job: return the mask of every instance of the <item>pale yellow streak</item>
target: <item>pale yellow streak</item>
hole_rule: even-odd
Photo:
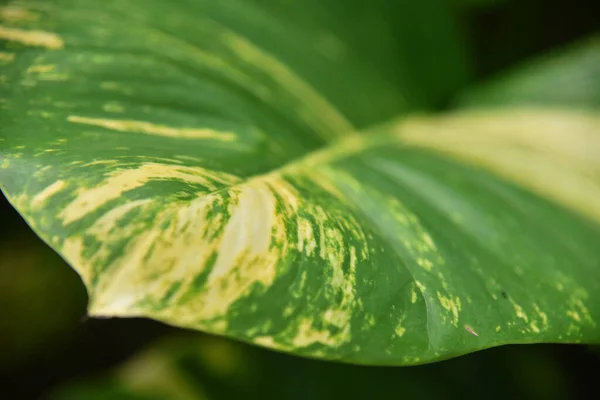
[[[346,340],[340,339],[339,335],[333,335],[329,329],[318,329],[313,326],[313,319],[309,318],[306,318],[301,320],[297,330],[296,334],[292,340],[291,343],[294,347],[301,348],[307,347],[316,343],[332,347],[341,346]],[[350,324],[345,326],[344,333],[345,339],[349,339]]]
[[[291,70],[270,54],[254,45],[243,37],[231,31],[224,30],[220,38],[235,52],[237,56],[251,64],[256,66],[265,71],[289,93],[297,97],[305,110],[299,110],[302,117],[312,116],[309,123],[315,124],[314,116],[320,116],[319,121],[324,127],[323,136],[328,137],[341,137],[356,134],[351,123],[347,120],[317,92]]]
[[[431,149],[484,168],[600,222],[600,132],[600,115],[550,109],[526,109],[521,110],[474,112],[466,112],[434,119],[413,119],[399,125],[397,132],[402,141],[407,144]]]
[[[406,329],[399,324],[399,325],[396,326],[395,331],[395,332],[398,337],[402,337],[406,331]]]
[[[253,343],[269,348],[283,348],[284,346],[275,341],[273,337],[269,336],[259,336],[252,339]]]
[[[45,73],[54,71],[55,67],[55,65],[50,64],[48,65],[34,65],[28,68],[27,71],[29,73]]]
[[[87,167],[101,165],[114,165],[118,164],[118,160],[96,160],[85,164],[83,164],[83,167]]]
[[[579,313],[575,311],[567,311],[566,314],[573,319],[578,322],[581,322],[581,319]]]
[[[64,47],[64,42],[57,34],[49,32],[33,30],[25,30],[0,26],[0,39],[18,42],[28,46],[32,46],[43,47],[49,49],[59,49]]]
[[[93,300],[97,288],[92,286],[92,284],[95,274],[94,266],[100,264],[109,256],[111,252],[109,240],[115,240],[123,237],[132,236],[137,224],[133,223],[123,226],[119,226],[118,223],[126,214],[134,209],[151,203],[151,200],[145,199],[130,202],[112,209],[97,219],[93,226],[85,232],[85,236],[94,236],[105,245],[96,250],[91,257],[83,255],[86,248],[82,236],[73,236],[65,239],[62,246],[62,253],[67,261],[71,263],[75,267],[88,289],[90,297]],[[122,295],[118,298],[114,299],[114,302],[122,301]],[[102,272],[107,273],[107,269]]]
[[[236,135],[231,132],[224,132],[206,128],[177,128],[160,125],[144,121],[126,120],[117,120],[90,118],[78,116],[69,116],[68,121],[74,123],[96,126],[111,130],[123,132],[133,132],[165,137],[199,139],[210,139],[228,142],[236,141]]]
[[[67,260],[77,260],[83,276],[89,277],[96,266],[105,265],[104,272],[90,296],[90,312],[96,315],[146,315],[142,303],[149,300],[160,301],[176,282],[180,287],[169,299],[179,306],[149,312],[154,316],[186,326],[194,326],[221,332],[226,326],[226,320],[221,320],[216,326],[214,321],[223,318],[230,306],[254,288],[268,288],[282,271],[280,262],[295,245],[306,256],[321,257],[328,271],[327,290],[332,307],[321,314],[290,327],[282,341],[294,346],[306,346],[317,342],[334,346],[350,341],[350,318],[357,305],[355,289],[357,263],[369,255],[366,244],[362,248],[346,247],[343,238],[349,234],[355,236],[355,243],[367,243],[358,221],[351,218],[336,218],[334,223],[322,208],[303,201],[296,189],[279,172],[255,177],[243,183],[236,176],[227,181],[219,176],[206,179],[205,186],[218,178],[231,187],[226,191],[203,195],[190,202],[178,202],[162,205],[152,219],[138,222],[143,225],[136,236],[122,230],[113,230],[117,220],[131,208],[123,206],[115,213],[109,212],[85,233],[104,245],[90,258],[84,259],[79,239],[69,239]],[[134,169],[117,169],[94,187],[80,189],[76,198],[60,215],[67,223],[81,218],[128,191],[141,186],[153,179],[179,179],[190,181],[205,179],[212,171],[161,164],[146,164]],[[217,256],[205,288],[192,298],[183,299],[194,279],[206,269],[210,256]],[[114,241],[126,241],[127,245],[122,257],[105,266],[111,245]],[[213,206],[224,207],[224,195],[230,196],[228,220],[223,213],[215,215]],[[305,234],[301,244],[289,241],[289,228]],[[313,217],[309,220],[294,220],[300,207]],[[335,197],[339,194],[333,185],[319,185]],[[330,334],[331,325],[338,328],[338,333]],[[320,244],[316,242],[315,231],[320,233]],[[347,261],[350,268],[346,273],[343,268]]]
[[[291,97],[295,100],[292,104],[280,104],[285,99],[280,96],[276,99],[269,98],[271,89],[238,67],[234,67],[232,62],[222,58],[221,54],[212,54],[198,46],[194,46],[179,38],[154,29],[148,28],[147,41],[166,44],[170,48],[177,48],[184,51],[185,55],[194,59],[201,65],[223,74],[236,83],[254,93],[262,99],[280,107],[293,108],[297,115],[323,137],[330,139],[356,134],[350,122],[310,85],[272,55],[257,47],[245,38],[209,19],[203,19],[199,24],[206,25],[210,24],[210,29],[236,56],[250,67],[264,71]],[[129,90],[121,87],[115,82],[104,82],[101,87],[111,90]]]
[[[398,337],[402,337],[406,332],[406,328],[403,325],[406,315],[402,315],[404,316],[401,316],[396,326],[394,331]]]
[[[41,206],[50,198],[58,193],[66,187],[66,183],[62,180],[58,180],[45,188],[35,196],[32,200],[31,205],[33,208],[37,208]]]
[[[0,65],[2,64],[6,64],[14,60],[15,58],[15,54],[13,53],[9,53],[0,51]]]
[[[525,322],[529,322],[529,318],[521,306],[513,302],[513,307],[515,311],[516,316],[521,319],[525,321]]]
[[[122,316],[131,315],[136,313],[135,303],[145,298],[152,298],[156,293],[162,294],[160,282],[164,287],[169,281],[167,276],[161,276],[161,282],[148,278],[167,270],[165,265],[161,266],[151,262],[144,265],[143,260],[150,252],[154,243],[160,244],[159,238],[165,237],[165,233],[156,227],[152,226],[134,240],[125,250],[125,256],[119,260],[118,264],[111,264],[99,277],[94,296],[90,293],[89,312],[93,315],[101,315]],[[103,260],[93,258],[86,261],[83,268],[87,271],[93,271],[94,264]],[[180,253],[181,261],[187,260],[186,253]],[[96,237],[100,239],[108,237],[103,234]],[[152,259],[156,263],[156,258]],[[140,268],[143,264],[145,268]]]
[[[440,303],[445,310],[452,315],[452,323],[456,328],[458,325],[459,317],[459,313],[461,309],[461,303],[459,297],[445,296],[438,291],[437,296]]]
[[[542,328],[544,330],[548,329],[549,325],[548,324],[548,317],[546,313],[541,310],[539,306],[535,303],[534,304],[534,308],[541,320]]]
[[[236,204],[230,204],[231,216],[220,238],[220,245],[217,250],[218,257],[208,279],[206,292],[202,296],[202,313],[208,318],[218,317],[224,314],[234,301],[244,296],[256,282],[265,287],[272,285],[278,272],[279,261],[288,251],[285,222],[282,215],[278,215],[276,207],[277,203],[274,191],[264,182],[252,184],[243,187],[238,194]]]
[[[298,233],[297,231],[298,240],[297,247],[300,252],[306,252],[307,255],[312,255],[317,245],[312,226],[311,222],[301,217],[298,217],[297,221]]]
[[[182,295],[186,294],[190,284],[207,266],[207,259],[217,253],[217,259],[209,275],[207,287],[195,297],[186,301],[183,307],[175,307],[164,310],[160,317],[183,324],[198,323],[199,320],[210,320],[222,318],[231,304],[248,293],[256,282],[266,287],[272,284],[276,276],[278,263],[288,250],[287,237],[284,216],[278,213],[273,187],[288,186],[277,177],[266,177],[260,181],[238,185],[230,189],[228,194],[232,199],[229,205],[231,217],[227,220],[214,215],[213,206],[224,206],[223,192],[202,196],[189,203],[177,203],[161,207],[161,212],[155,216],[150,225],[130,243],[123,257],[111,265],[98,284],[97,295],[91,298],[90,305],[92,312],[102,315],[127,315],[136,311],[135,304],[145,298],[161,299],[174,283],[181,284],[180,289],[172,297],[172,301],[179,302]],[[107,234],[112,223],[102,224],[102,229],[91,229],[86,233],[95,235],[99,241],[115,240],[115,234]],[[296,200],[284,199],[282,190],[278,197],[293,205]],[[91,268],[95,261],[89,259],[85,268]],[[221,321],[219,329],[224,329],[226,321]],[[163,225],[166,220],[171,221],[167,228]],[[293,193],[293,188],[287,188],[287,194]],[[146,268],[139,268],[143,263]]]
[[[235,185],[226,192],[220,192],[200,197],[192,202],[164,205],[139,235],[130,241],[122,257],[106,268],[90,301],[90,312],[97,315],[146,315],[142,303],[150,299],[158,302],[176,283],[180,287],[170,298],[177,307],[166,307],[161,311],[152,311],[152,315],[181,325],[201,327],[218,333],[226,329],[226,314],[231,305],[248,294],[250,290],[266,290],[283,271],[281,261],[297,243],[289,241],[288,229],[300,229],[292,224],[301,206],[314,217],[314,222],[297,220],[298,224],[314,224],[318,227],[309,229],[323,231],[325,252],[317,252],[314,244],[304,243],[303,254],[323,257],[324,264],[329,268],[328,280],[323,283],[328,289],[332,307],[320,315],[290,327],[282,341],[288,346],[306,346],[317,342],[333,346],[348,342],[350,338],[350,318],[356,307],[355,279],[358,257],[365,257],[365,249],[344,248],[343,232],[327,227],[331,222],[323,211],[303,203],[298,192],[289,182],[277,175],[265,175],[242,184]],[[115,218],[111,217],[86,232],[110,248],[110,241],[130,237],[127,232],[112,232]],[[195,278],[204,272],[212,255],[216,257],[204,288],[192,298],[183,299]],[[229,219],[214,215],[214,207],[224,207],[224,195],[229,196]],[[354,235],[359,235],[357,221],[335,221]],[[90,270],[102,259],[87,259],[83,267]],[[344,274],[343,266],[347,260],[350,265],[349,271]],[[334,335],[329,332],[331,325],[339,329]],[[105,253],[101,248],[96,254]]]
[[[93,269],[84,255],[83,256],[85,247],[81,237],[70,237],[65,239],[62,245],[61,252],[65,258],[75,269],[82,279],[86,286],[90,295],[94,288],[91,286]]]
[[[152,199],[142,199],[129,202],[118,207],[112,209],[97,219],[93,226],[86,232],[89,234],[93,234],[99,238],[108,238],[109,235],[113,234],[113,230],[117,225],[118,222],[127,214],[131,211],[139,207],[147,205],[152,203]]]
[[[0,8],[0,19],[7,22],[12,23],[27,22],[31,22],[35,21],[39,19],[39,15],[33,13],[25,9],[19,7],[13,6],[5,6]]]
[[[271,231],[276,215],[276,199],[267,185],[255,185],[242,188],[236,200],[236,204],[230,206],[232,214],[223,234],[222,242],[218,252],[219,256],[209,276],[208,281],[214,283],[227,275],[236,264],[235,259],[236,255],[241,254],[246,251],[257,253],[268,251],[271,237]]]
[[[311,227],[312,232],[319,231],[319,254],[328,268],[328,279],[322,285],[327,288],[326,298],[331,302],[332,307],[324,312],[301,320],[296,327],[290,326],[281,341],[288,341],[292,347],[304,347],[317,343],[334,347],[351,341],[351,323],[352,313],[357,309],[356,292],[356,270],[358,258],[356,248],[347,246],[344,238],[351,235],[357,238],[362,237],[357,242],[365,243],[364,247],[358,251],[363,261],[366,257],[366,239],[357,222],[351,219],[338,218],[333,222],[331,217],[320,207],[305,202],[303,209],[310,213],[315,220],[316,228]],[[305,252],[314,251],[304,240],[302,248]],[[344,264],[348,260],[350,269],[344,273]],[[332,333],[331,327],[336,327],[336,333]],[[343,229],[336,227],[336,225],[341,225]],[[291,336],[291,341],[287,338]],[[302,230],[307,231],[306,227]]]
[[[64,208],[59,217],[63,219],[64,224],[68,224],[78,220],[110,201],[118,198],[124,193],[142,186],[151,181],[160,179],[175,180],[203,185],[209,190],[216,189],[215,183],[230,184],[239,182],[239,178],[225,173],[203,169],[199,167],[187,167],[153,163],[143,163],[138,168],[128,169],[116,169],[103,181],[95,187],[89,188],[82,188],[77,191],[76,198]]]
[[[411,291],[411,303],[414,304],[415,304],[418,298],[418,295],[415,289],[415,287],[413,287]]]

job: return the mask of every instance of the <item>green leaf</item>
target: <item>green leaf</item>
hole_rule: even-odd
[[[73,132],[62,141],[50,134],[51,145],[38,133],[38,144],[14,148],[18,140],[6,137],[5,166],[0,175],[6,194],[35,230],[80,273],[90,293],[90,314],[100,316],[146,316],[176,325],[222,334],[288,352],[360,363],[413,364],[444,358],[504,343],[599,341],[600,283],[597,270],[600,211],[598,117],[575,112],[540,110],[466,114],[429,119],[412,119],[368,136],[356,136],[269,171],[251,175],[247,164],[234,164],[236,152],[220,153],[211,139],[157,138],[143,135],[145,125],[126,125],[134,133],[108,122],[87,124],[94,134],[86,136],[85,121],[66,122],[65,129]],[[114,143],[145,143],[146,156],[120,155],[115,149],[111,158],[93,160],[84,148]],[[258,147],[254,156],[267,160],[263,145]]]
[[[352,72],[351,65],[336,59],[317,72],[306,65],[293,69],[283,45],[297,49],[298,58],[319,57],[300,41],[310,35],[287,36],[287,23],[269,32],[280,20],[252,1],[145,2],[144,10],[137,1],[62,1],[31,4],[31,8],[13,8],[0,36],[6,40],[4,97],[0,114],[0,183],[7,197],[37,233],[78,271],[89,292],[89,313],[95,316],[145,316],[175,325],[223,335],[296,354],[357,363],[405,365],[428,362],[506,343],[599,341],[600,283],[597,266],[600,212],[598,116],[557,110],[519,110],[412,119],[359,135],[342,104],[321,94],[354,87],[356,104],[374,107],[379,103],[362,97],[363,90],[379,91],[376,74]],[[361,81],[325,81],[324,70]]]
[[[484,83],[466,91],[459,96],[457,102],[459,107],[475,108],[529,106],[534,105],[557,106],[595,110],[600,110],[600,36],[596,35],[586,40],[561,50],[530,61]]]
[[[27,49],[12,63],[14,68],[38,65],[29,76],[7,73],[5,80],[21,82],[21,91],[37,80],[72,83],[69,91],[63,86],[59,99],[54,92],[52,99],[66,104],[77,99],[102,104],[109,94],[115,111],[122,102],[152,107],[171,108],[180,112],[193,111],[236,119],[267,112],[271,125],[280,130],[277,122],[310,124],[309,116],[319,109],[322,119],[330,118],[328,101],[352,124],[361,127],[397,116],[400,112],[438,105],[466,81],[468,74],[464,44],[445,0],[424,0],[417,2],[378,0],[307,0],[300,2],[277,0],[179,0],[175,1],[113,0],[99,2],[92,0],[55,0],[42,2],[12,1],[0,11],[0,41],[9,40],[2,59],[9,62],[14,56],[14,49],[25,45],[61,49],[51,53]],[[54,71],[44,71],[43,65],[55,65]],[[217,104],[225,105],[216,112]],[[333,115],[332,124],[340,117]]]

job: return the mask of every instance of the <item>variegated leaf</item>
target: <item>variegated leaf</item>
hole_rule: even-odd
[[[262,42],[251,29],[277,23],[256,1],[143,2],[131,1],[99,1],[27,2],[28,8],[11,7],[0,35],[6,41],[0,147],[0,181],[3,191],[35,231],[79,272],[89,292],[89,313],[98,316],[145,316],[176,325],[224,335],[297,354],[361,363],[417,364],[506,343],[599,341],[600,291],[599,261],[600,119],[596,115],[556,110],[512,110],[404,120],[359,135],[343,104],[323,95],[355,83],[324,78],[323,70],[356,77],[373,93],[381,88],[374,75],[343,70],[343,59],[335,59],[316,72],[304,64],[294,70],[282,43],[297,43],[288,36],[267,35]],[[315,51],[299,42],[297,54],[318,57]],[[358,91],[353,100],[374,108]],[[58,10],[55,4],[72,5]]]

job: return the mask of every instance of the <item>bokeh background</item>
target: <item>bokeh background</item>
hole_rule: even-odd
[[[290,399],[455,398],[600,399],[600,350],[594,347],[553,345],[505,346],[434,364],[408,368],[360,367],[297,358],[198,333],[173,328],[153,321],[137,319],[91,319],[86,316],[86,293],[76,273],[37,238],[5,199],[0,198],[0,397],[8,399],[222,399],[237,398]],[[600,32],[600,8],[597,0],[439,0],[447,3],[464,38],[464,46],[470,61],[466,83],[471,84],[485,80],[506,69]],[[438,111],[451,107],[456,98],[451,92],[434,106]],[[431,60],[432,68],[444,68],[445,59]],[[410,30],[426,22],[416,21],[415,27],[397,30],[410,37]]]

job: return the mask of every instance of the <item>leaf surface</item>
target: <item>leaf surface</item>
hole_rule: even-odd
[[[322,72],[289,68],[285,56],[274,56],[268,40],[260,42],[244,24],[266,27],[258,22],[265,11],[252,2],[149,2],[141,13],[136,1],[30,3],[32,8],[14,8],[0,34],[6,43],[0,138],[0,183],[6,195],[36,232],[77,270],[89,291],[89,313],[98,316],[144,316],[301,355],[358,363],[402,365],[423,363],[506,343],[599,341],[600,287],[599,268],[599,116],[573,111],[535,109],[465,113],[435,118],[404,119],[359,135],[343,106],[321,94],[341,86],[317,87]],[[375,91],[381,88],[374,76],[362,71],[361,84]],[[338,73],[339,59],[324,69]],[[317,56],[299,44],[299,54]],[[339,68],[339,74],[349,78],[353,73]],[[72,5],[57,12],[54,4]],[[247,5],[243,15],[235,6]]]

